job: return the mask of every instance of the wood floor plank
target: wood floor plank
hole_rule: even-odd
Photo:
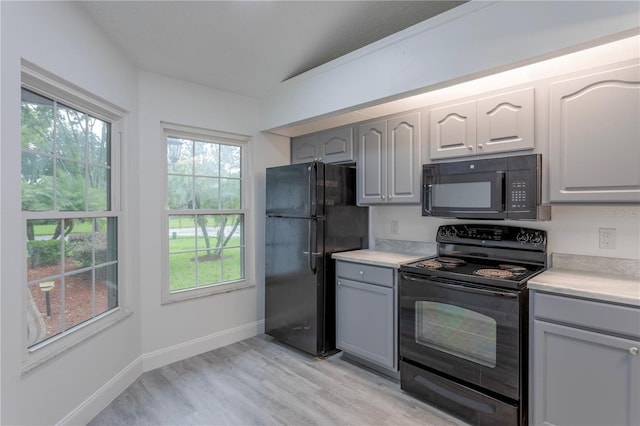
[[[89,426],[138,425],[382,425],[392,426],[435,425],[464,425],[464,423],[404,393],[397,382],[341,358],[340,353],[324,359],[316,358],[276,342],[269,336],[261,335],[147,372],[138,379],[90,422]]]

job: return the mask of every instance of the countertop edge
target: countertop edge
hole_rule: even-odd
[[[400,253],[379,251],[370,249],[365,249],[363,250],[358,250],[333,253],[332,258],[336,260],[346,261],[350,262],[377,266],[381,266],[394,268],[398,268],[400,265],[421,259],[427,256],[423,254],[415,255]]]

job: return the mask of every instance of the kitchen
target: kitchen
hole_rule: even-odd
[[[357,81],[361,77],[346,64],[287,83],[268,100],[263,118],[256,100],[134,69],[103,34],[86,22],[82,13],[70,5],[48,5],[10,4],[2,3],[2,241],[2,423],[87,422],[101,407],[145,371],[260,333],[264,316],[264,288],[191,301],[182,304],[160,305],[155,284],[162,280],[157,266],[161,261],[160,219],[156,214],[163,207],[159,195],[152,190],[162,178],[160,153],[153,149],[158,131],[157,122],[163,120],[254,135],[256,141],[252,153],[255,171],[251,178],[256,206],[263,205],[264,168],[289,162],[289,136],[304,135],[320,128],[282,136],[260,130],[281,128],[335,111],[346,111],[351,107],[425,87],[437,88],[440,81],[454,81],[468,75],[489,77],[503,66],[554,56],[554,52],[592,46],[637,34],[637,10],[631,2],[585,11],[583,16],[571,16],[562,5],[550,6],[557,14],[531,10],[532,18],[519,23],[520,28],[509,28],[512,43],[527,45],[528,49],[509,48],[510,44],[503,40],[506,54],[480,56],[479,46],[469,46],[458,40],[456,55],[469,58],[461,63],[433,44],[428,46],[434,57],[441,55],[457,69],[426,70],[425,77],[410,77],[387,85],[388,75],[370,75],[375,92],[369,93],[349,84],[336,87],[338,81]],[[128,282],[140,283],[123,290],[134,313],[100,335],[22,376],[21,332],[21,295],[19,289],[6,283],[21,282],[21,273],[6,266],[21,262],[6,241],[22,241],[22,227],[18,221],[15,165],[20,155],[5,142],[19,139],[15,106],[20,80],[20,58],[24,58],[80,86],[95,92],[133,113],[128,126],[134,146],[127,152],[129,165],[123,177],[129,184],[124,197],[131,210],[125,225],[133,237],[127,241],[127,251],[137,260],[125,271]],[[638,260],[638,204],[591,204],[585,205],[553,204],[551,221],[529,224],[549,233],[549,252]],[[419,205],[370,207],[371,245],[393,241],[410,241],[433,246],[437,228],[449,220],[421,217]],[[500,22],[501,17],[513,13],[512,3],[499,3],[482,10],[493,18],[474,12],[486,22]],[[614,249],[599,249],[599,229],[617,229]],[[637,43],[612,53],[611,63],[637,58]],[[265,274],[259,260],[265,256],[257,237],[254,266],[257,283]],[[537,138],[547,146],[545,114],[536,114]],[[299,102],[306,97],[316,96],[312,86],[323,82],[327,96],[320,102]],[[554,26],[555,36],[534,40],[543,23]],[[449,95],[453,98],[483,93],[486,88],[463,89],[463,93]],[[84,57],[57,46],[71,46],[82,42]],[[251,220],[256,233],[261,236],[263,217],[257,214]],[[62,396],[59,385],[74,376],[74,386]],[[575,23],[575,31],[561,31],[560,18]],[[20,26],[29,21],[41,31],[22,33]],[[416,52],[408,39],[405,45],[407,62]],[[25,401],[39,400],[44,405],[36,411]],[[42,49],[42,40],[54,38],[53,48]],[[589,59],[578,58],[579,68],[591,68]],[[523,76],[517,76],[505,87],[524,83]],[[100,359],[100,370],[92,369],[88,360]],[[66,25],[70,31],[62,33],[53,30]],[[549,77],[543,70],[533,80]],[[543,96],[536,108],[548,104]],[[543,184],[543,201],[549,197]],[[95,52],[98,45],[103,51],[101,56]],[[460,25],[470,24],[460,17]],[[116,87],[106,82],[117,80]],[[399,106],[398,111],[413,109]],[[57,54],[70,60],[61,61]]]

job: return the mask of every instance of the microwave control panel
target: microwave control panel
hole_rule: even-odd
[[[512,171],[508,174],[507,185],[507,193],[506,206],[509,211],[526,211],[535,206],[537,195],[537,186],[535,181],[531,182],[531,173],[525,170],[521,171]]]

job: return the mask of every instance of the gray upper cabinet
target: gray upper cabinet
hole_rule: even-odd
[[[457,102],[430,109],[430,136],[429,143],[431,159],[441,159],[530,149],[534,149],[534,88],[527,88],[488,96],[464,102]]]
[[[379,121],[363,124],[358,127],[358,153],[357,192],[359,205],[384,204],[416,204],[420,202],[420,114],[417,112],[410,114]]]
[[[353,137],[353,127],[342,127],[308,135],[292,138],[291,143],[291,164],[309,162],[316,160],[327,163],[350,163],[354,161]]]
[[[531,329],[530,388],[530,425],[640,425],[640,331],[640,310],[635,307],[612,304],[543,293],[534,290],[531,300],[534,317]]]
[[[597,73],[579,75],[550,83],[550,106],[549,177],[551,202],[640,202],[640,65],[635,64]]]

